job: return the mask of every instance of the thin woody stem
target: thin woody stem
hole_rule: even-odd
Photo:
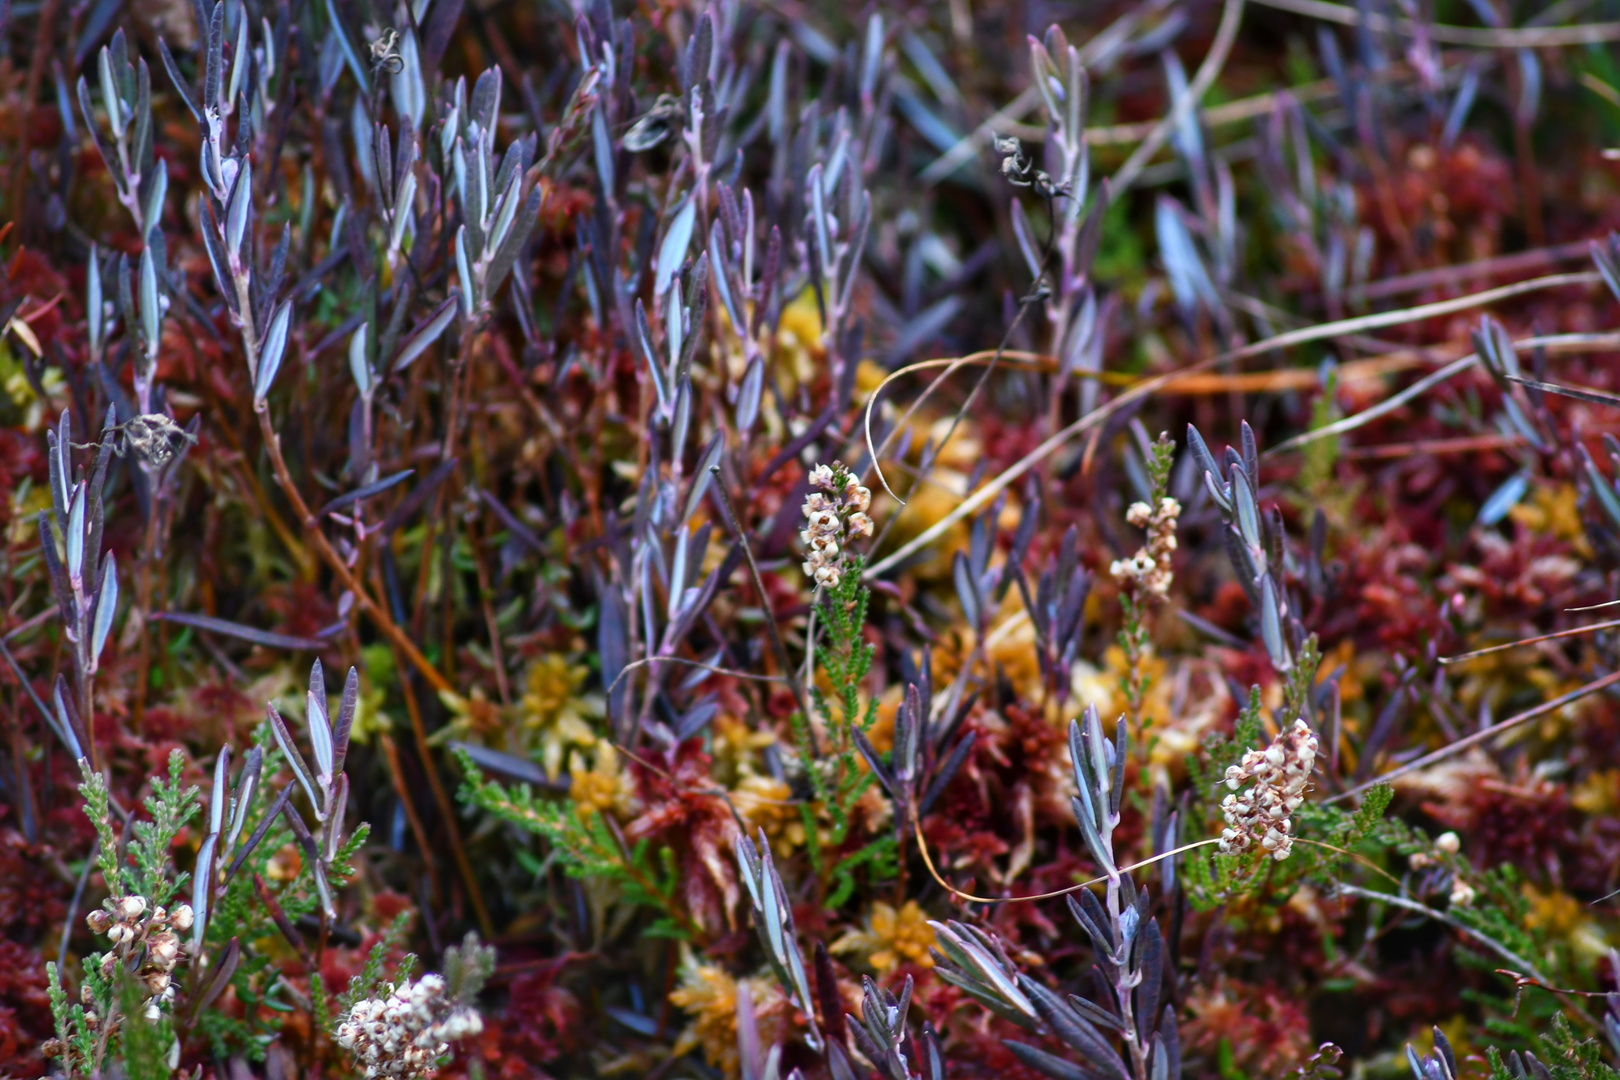
[[[354,597],[359,605],[395,649],[419,671],[435,691],[454,690],[453,686],[421,652],[383,607],[377,603],[325,537],[317,520],[299,493],[281,452],[279,438],[269,417],[267,403],[262,400],[255,405],[263,438],[279,483],[309,535],[317,553]]]

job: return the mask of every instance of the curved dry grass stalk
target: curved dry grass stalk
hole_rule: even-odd
[[[1620,682],[1620,671],[1616,671],[1465,737],[1339,794],[1323,801],[1329,804],[1358,795],[1379,784],[1388,783],[1397,778],[1431,766],[1464,750],[1489,740],[1512,728],[1565,706]]]
[[[1174,103],[1170,111],[1152,130],[1117,172],[1108,180],[1106,190],[1111,201],[1121,199],[1139,177],[1142,171],[1175,130],[1197,106],[1220,73],[1229,55],[1241,23],[1244,0],[1226,0],[1221,22],[1209,51],[1194,78]]]
[[[1521,639],[1488,647],[1457,655],[1438,658],[1438,662],[1443,665],[1458,663],[1503,651],[1560,639],[1583,635],[1620,626],[1620,620],[1613,620]]]
[[[1217,364],[1236,361],[1301,344],[1482,307],[1498,301],[1546,289],[1601,282],[1601,276],[1594,271],[1546,276],[1429,304],[1331,322],[1283,333],[1136,383],[1119,396],[1060,430],[976,491],[942,519],[888,555],[869,566],[862,576],[871,581],[945,534],[954,524],[985,506],[1003,490],[1072,439],[1102,424],[1108,417],[1139,398],[1159,391],[1176,379],[1207,370]]]
[[[1390,19],[1374,12],[1365,16],[1354,7],[1322,0],[1254,0],[1263,6],[1349,26],[1366,25],[1375,32],[1397,33],[1410,38],[1422,33],[1434,42],[1492,49],[1514,49],[1580,46],[1620,41],[1620,23],[1615,22],[1553,27],[1530,27],[1495,29],[1462,27],[1442,24],[1419,25],[1406,18]]]
[[[1395,410],[1478,363],[1478,354],[1470,353],[1450,363],[1376,405],[1352,416],[1290,438],[1267,450],[1262,456],[1269,457],[1330,437],[1352,431]],[[1620,348],[1620,334],[1571,334],[1534,336],[1516,340],[1515,348],[1544,348],[1550,353],[1575,353]]]

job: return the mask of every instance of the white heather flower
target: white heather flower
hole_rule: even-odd
[[[1458,853],[1460,849],[1460,839],[1457,833],[1453,831],[1447,831],[1439,836],[1435,842],[1436,848],[1443,853],[1453,855]]]
[[[1470,907],[1476,896],[1475,889],[1459,878],[1454,878],[1449,898],[1451,906],[1462,907]]]
[[[844,553],[849,539],[869,537],[873,534],[873,523],[866,513],[872,494],[839,464],[817,465],[810,473],[810,485],[822,490],[810,492],[803,505],[806,523],[799,535],[808,552],[802,566],[803,572],[821,588],[835,588],[842,580]]]
[[[1241,853],[1257,846],[1280,861],[1287,857],[1293,844],[1290,816],[1303,803],[1319,742],[1304,720],[1297,718],[1292,728],[1280,734],[1265,751],[1248,749],[1239,764],[1228,768],[1223,776],[1228,789],[1235,790],[1248,781],[1254,785],[1236,794],[1227,794],[1221,802],[1225,823],[1219,847],[1223,853]]]
[[[1156,510],[1144,502],[1133,503],[1126,515],[1129,524],[1147,531],[1146,543],[1131,559],[1113,561],[1109,573],[1116,580],[1144,596],[1161,600],[1167,597],[1173,578],[1171,555],[1177,548],[1176,525],[1181,509],[1179,501],[1168,497],[1161,500]]]
[[[127,921],[138,919],[147,909],[147,902],[144,897],[133,895],[122,897],[117,903],[117,913],[120,918]]]
[[[153,935],[148,944],[149,959],[155,966],[164,971],[171,970],[177,962],[179,954],[179,943],[175,934],[166,930]]]
[[[130,940],[134,937],[134,931],[128,924],[120,922],[112,925],[107,932],[109,938],[115,946],[121,945]]]
[[[194,915],[192,907],[188,904],[182,903],[176,907],[169,920],[171,926],[176,930],[182,932],[190,930],[193,924]]]
[[[868,488],[858,483],[852,475],[847,479],[843,496],[844,504],[855,512],[864,512],[870,507],[871,493]]]
[[[442,976],[429,974],[416,982],[401,981],[386,998],[358,1001],[337,1028],[338,1045],[351,1052],[367,1077],[425,1077],[433,1074],[437,1059],[448,1052],[450,1042],[482,1031],[482,1020],[476,1012],[458,1005],[446,996]]]

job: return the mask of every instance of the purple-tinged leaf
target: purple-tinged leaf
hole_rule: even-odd
[[[181,612],[170,611],[152,613],[151,619],[161,621],[167,621],[235,638],[268,648],[296,650],[318,650],[325,647],[323,642],[315,639],[266,631],[211,616]]]
[[[441,336],[456,315],[456,302],[453,297],[445,300],[420,324],[404,338],[389,369],[394,374],[404,370]]]
[[[450,747],[465,753],[479,767],[517,782],[527,784],[539,790],[554,791],[567,791],[570,783],[565,780],[552,781],[540,766],[532,761],[476,744],[452,740]]]
[[[273,735],[296,779],[303,788],[314,807],[319,808],[320,804],[317,798],[317,786],[289,730],[273,703],[268,703],[266,708]],[[289,810],[289,817],[298,818],[297,814]]]
[[[212,833],[202,841],[196,861],[193,882],[193,922],[192,947],[194,952],[200,950],[206,933],[215,876],[215,854],[219,837],[217,833]]]
[[[316,512],[315,517],[320,518],[359,501],[373,497],[399,484],[414,474],[414,470],[406,469],[387,477],[363,486],[343,495],[336,497]]]
[[[459,459],[451,458],[440,463],[394,510],[390,512],[373,535],[388,537],[411,518],[454,471]]]

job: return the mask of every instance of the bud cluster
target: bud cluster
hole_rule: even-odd
[[[109,979],[120,962],[140,957],[136,976],[146,995],[145,1018],[151,1021],[158,1018],[161,1005],[172,1003],[176,994],[171,974],[184,955],[178,934],[190,931],[195,917],[190,904],[181,903],[171,912],[160,906],[153,906],[142,896],[128,895],[109,899],[104,906],[89,913],[85,920],[91,932],[108,938],[115,948],[103,955],[100,962],[103,977]],[[94,1018],[93,1013],[87,1013],[87,1023]]]
[[[1228,767],[1224,779],[1231,792],[1250,781],[1255,785],[1237,794],[1227,794],[1221,804],[1227,826],[1222,832],[1218,850],[1229,854],[1246,852],[1257,846],[1280,862],[1290,854],[1292,843],[1290,815],[1303,803],[1318,748],[1318,739],[1303,719],[1297,719],[1291,729],[1280,733],[1266,750],[1247,750],[1239,764]]]
[[[438,1059],[448,1052],[450,1042],[482,1032],[482,1019],[475,1010],[459,1004],[447,994],[444,977],[432,973],[415,982],[401,981],[385,999],[366,999],[355,1004],[338,1028],[337,1043],[351,1052],[367,1078],[386,1077],[414,1078],[431,1076],[436,1070]]]
[[[1175,498],[1162,498],[1156,510],[1143,501],[1132,504],[1127,513],[1127,522],[1146,531],[1146,543],[1131,559],[1115,560],[1109,570],[1115,580],[1131,584],[1137,593],[1161,600],[1166,598],[1173,579],[1172,556],[1177,547],[1176,526],[1182,507]]]
[[[810,484],[815,489],[806,499],[803,508],[807,524],[800,537],[809,550],[802,569],[819,587],[836,588],[842,578],[843,548],[849,539],[871,537],[874,524],[866,512],[870,507],[871,493],[852,476],[840,462],[831,466],[819,465],[810,473]]]

